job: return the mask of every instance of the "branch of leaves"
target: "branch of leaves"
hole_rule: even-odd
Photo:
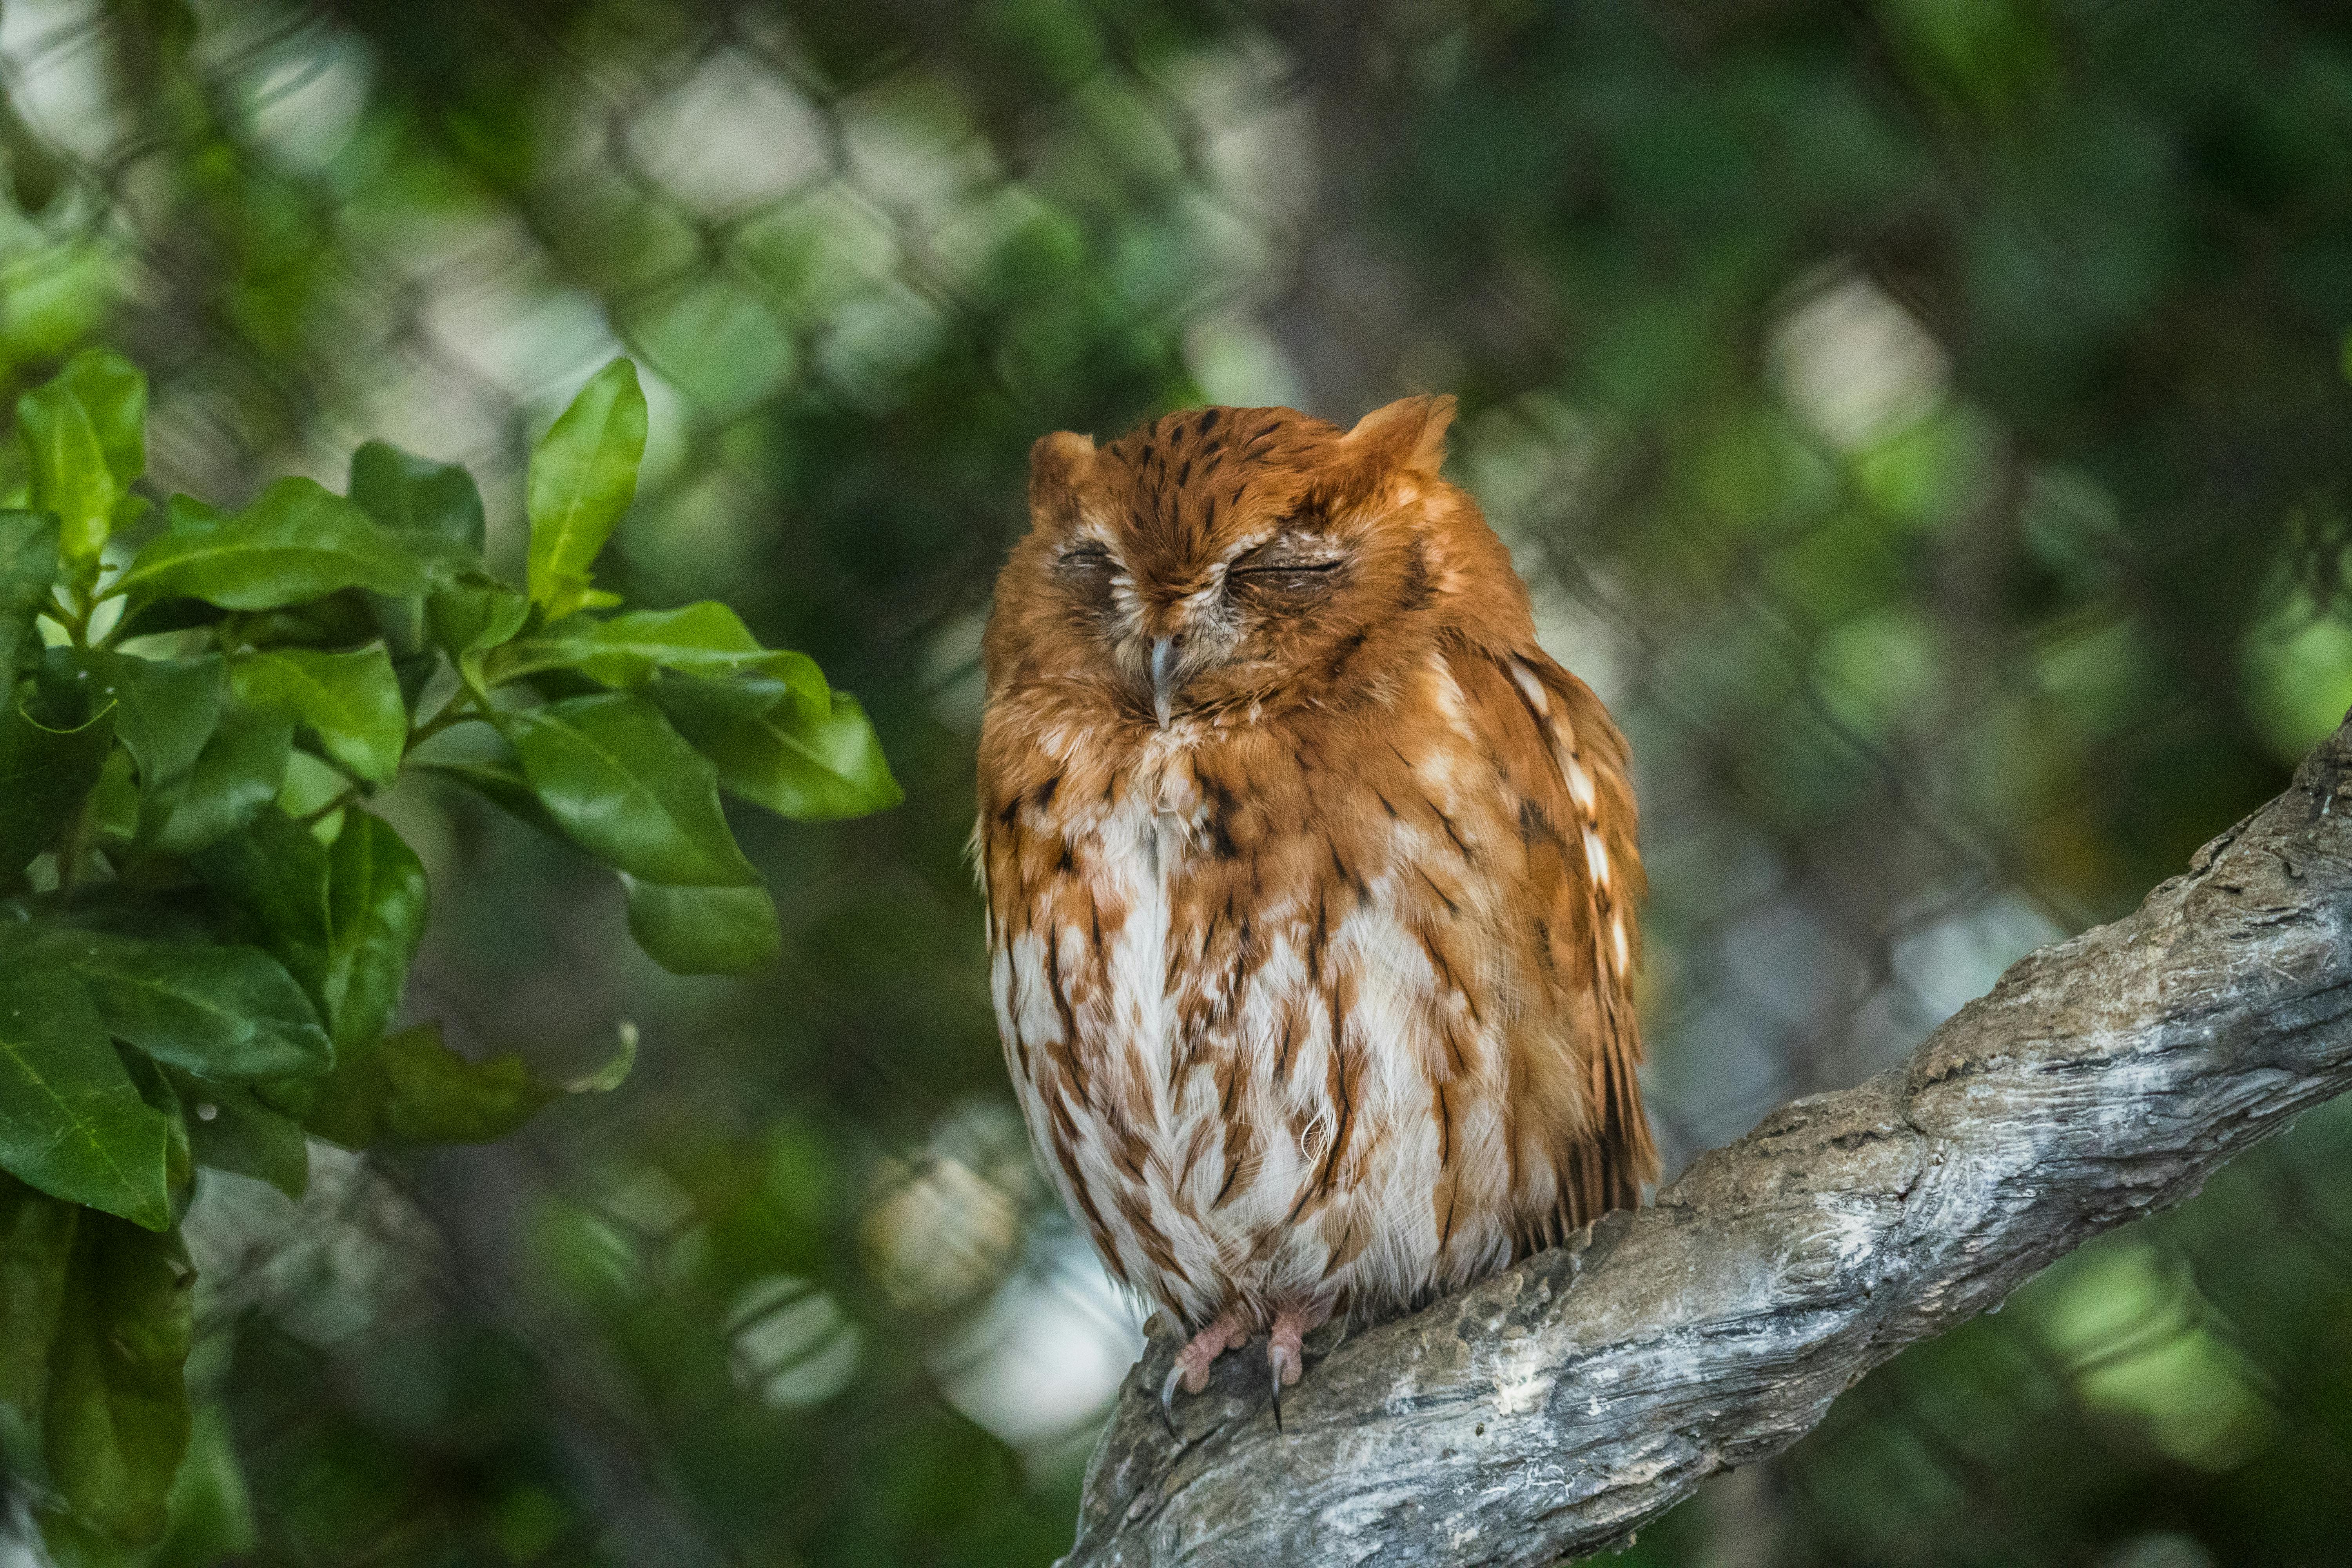
[[[92,1562],[156,1537],[190,1425],[179,1368],[188,1348],[188,1262],[176,1233],[199,1164],[303,1190],[306,1133],[353,1145],[501,1137],[560,1092],[510,1055],[475,1062],[445,1048],[432,1026],[388,1033],[427,913],[425,869],[368,798],[412,773],[453,780],[574,844],[621,874],[635,936],[657,961],[682,973],[742,970],[772,959],[780,942],[774,903],[727,826],[719,790],[801,820],[856,816],[899,798],[862,710],[802,655],[764,648],[723,605],[627,612],[590,570],[635,492],[646,416],[633,366],[617,361],[593,378],[534,451],[527,488],[529,572],[520,591],[486,568],[483,504],[467,472],[371,443],[354,455],[347,497],[299,478],[278,480],[234,514],[175,495],[142,542],[145,380],[119,355],[85,353],[18,404],[16,478],[0,484],[0,1458],[33,1491],[60,1557]],[[627,1052],[608,1070],[571,1089],[610,1089],[627,1069]]]

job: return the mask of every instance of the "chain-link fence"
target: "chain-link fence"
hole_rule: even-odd
[[[410,1005],[464,1046],[588,1063],[626,1018],[647,1042],[635,1081],[497,1146],[359,1163],[320,1147],[309,1200],[209,1176],[192,1225],[205,1289],[198,1463],[220,1467],[237,1562],[1037,1563],[1066,1543],[1078,1466],[1140,1331],[1034,1175],[993,1043],[964,838],[989,579],[1019,527],[1027,443],[1192,403],[1288,404],[1342,421],[1408,390],[1463,395],[1452,466],[1517,552],[1549,648],[1598,688],[1634,740],[1650,868],[1649,1095],[1672,1169],[1783,1101],[1886,1067],[2026,949],[2116,913],[2263,796],[2352,697],[2352,626],[2336,616],[2351,399],[2335,363],[2352,303],[2352,28],[2322,5],[2063,3],[1151,5],[1061,0],[819,5],[8,1],[0,16],[12,204],[0,216],[0,357],[19,386],[84,341],[112,340],[152,375],[153,483],[236,500],[286,470],[331,484],[367,437],[471,466],[490,504],[492,552],[516,559],[527,440],[604,357],[636,356],[654,403],[646,476],[613,570],[648,604],[719,595],[866,700],[910,798],[871,823],[744,831],[786,910],[786,961],[744,984],[665,977],[625,942],[619,898],[507,821],[410,784],[377,802],[429,859],[436,913]],[[1657,1563],[2332,1563],[2352,1519],[2352,1122],[2326,1116],[2180,1214],[2090,1248],[1991,1319],[1874,1374],[1786,1459],[1717,1482],[1634,1549]]]

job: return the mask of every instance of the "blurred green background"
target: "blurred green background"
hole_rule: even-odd
[[[645,0],[5,0],[0,6],[0,394],[11,398],[83,343],[112,342],[153,375],[152,481],[236,503],[286,470],[333,483],[367,437],[470,465],[511,519],[529,442],[606,356],[635,355],[654,404],[646,483],[604,574],[650,605],[717,595],[866,701],[909,797],[894,814],[830,828],[740,824],[785,909],[785,963],[746,983],[667,977],[629,944],[610,881],[510,822],[413,782],[383,804],[431,868],[436,915],[409,1006],[467,1049],[520,1048],[554,1072],[602,1061],[621,1019],[643,1030],[642,1068],[623,1093],[557,1109],[506,1144],[360,1162],[322,1148],[306,1204],[210,1171],[188,1228],[201,1268],[200,1436],[166,1564],[1036,1564],[1066,1546],[1083,1458],[1139,1331],[1034,1175],[990,1022],[966,838],[988,584],[1022,517],[1028,442],[1204,402],[1288,404],[1341,421],[1410,390],[1462,396],[1451,473],[1477,492],[1536,591],[1545,642],[1606,697],[1634,741],[1652,872],[1649,1089],[1672,1169],[1790,1096],[1849,1084],[1893,1061],[2026,948],[2119,913],[2268,794],[2351,701],[2352,17],[2334,0],[1309,0],[1276,6],[1048,0],[766,4]],[[1619,1561],[1686,1564],[2336,1564],[2352,1539],[2352,1117],[2334,1110],[2229,1172],[2186,1209],[2087,1248],[1988,1318],[1874,1374],[1786,1458],[1712,1482]]]

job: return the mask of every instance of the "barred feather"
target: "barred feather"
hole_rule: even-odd
[[[1461,1286],[1639,1196],[1657,1167],[1635,1079],[1642,1051],[1633,994],[1642,881],[1625,744],[1596,696],[1536,647],[1525,589],[1471,500],[1437,475],[1451,400],[1415,399],[1376,412],[1349,433],[1285,409],[1206,409],[1168,416],[1099,451],[1083,437],[1048,437],[1033,457],[1033,529],[1004,570],[989,633],[977,849],[989,909],[992,991],[1011,1073],[1045,1167],[1113,1272],[1196,1330],[1225,1312],[1261,1325],[1284,1310],[1379,1314]]]

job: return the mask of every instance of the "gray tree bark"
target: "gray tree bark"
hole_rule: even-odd
[[[1542,1564],[1617,1542],[1716,1472],[1781,1451],[1819,1421],[1836,1396],[1903,1347],[1991,1309],[2033,1273],[2095,1236],[2189,1196],[2222,1163],[2352,1084],[2352,720],[2303,763],[2287,792],[2206,847],[2130,917],[2031,954],[1931,1035],[1908,1061],[1852,1089],[1790,1103],[1738,1142],[1702,1157],[1648,1209],[1610,1215],[1575,1239],[1411,1317],[1355,1334],[1286,1395],[1277,1431],[1258,1357],[1225,1357],[1206,1394],[1176,1403],[1177,1435],[1165,1426],[1155,1394],[1175,1347],[1157,1338],[1131,1376],[1087,1474],[1076,1544],[1065,1568],[1246,1564]]]

